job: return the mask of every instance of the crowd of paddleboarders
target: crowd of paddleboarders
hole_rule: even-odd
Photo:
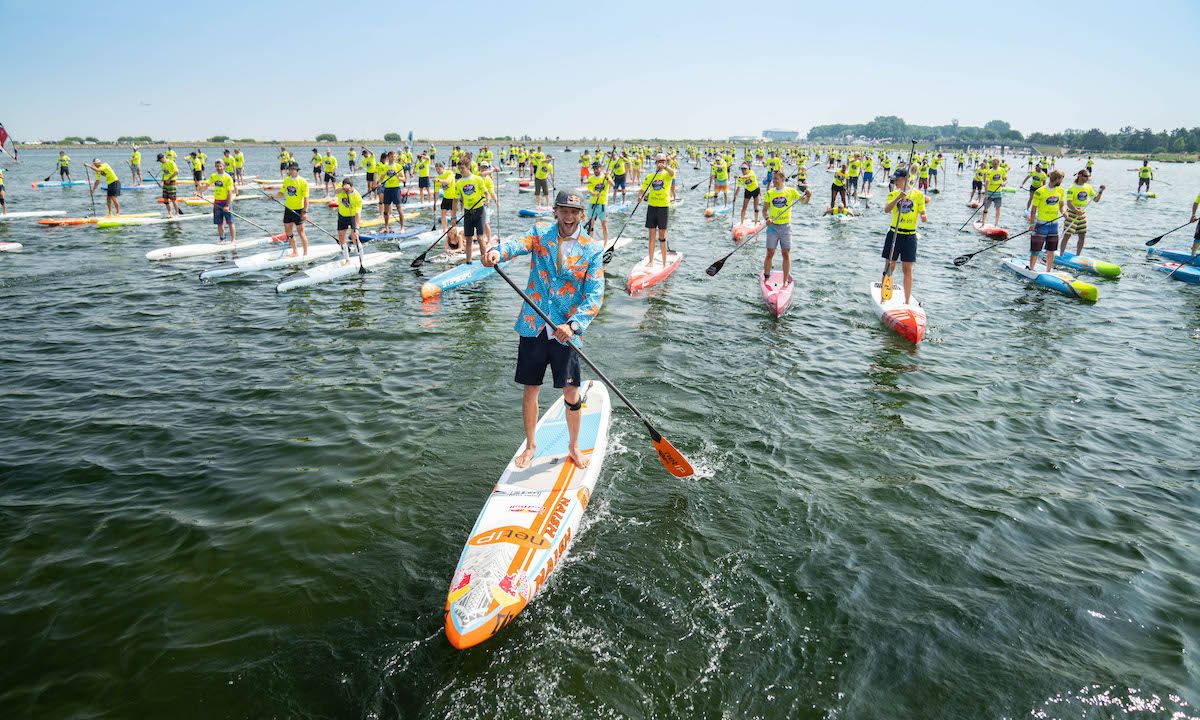
[[[1016,188],[1008,180],[1020,173],[1008,157],[979,150],[899,153],[878,148],[779,146],[631,146],[581,149],[577,155],[581,193],[587,198],[585,230],[596,233],[611,258],[609,213],[631,213],[630,203],[645,204],[646,273],[666,275],[678,259],[667,239],[672,208],[680,202],[679,168],[683,162],[698,170],[707,165],[704,183],[707,217],[736,213],[735,239],[764,238],[763,277],[771,277],[776,253],[780,254],[783,285],[792,285],[791,226],[793,207],[813,200],[810,167],[821,164],[831,176],[828,202],[821,215],[844,219],[868,212],[879,172],[888,189],[881,209],[890,219],[881,233],[886,282],[898,264],[902,272],[905,304],[911,304],[919,230],[949,171],[972,176],[966,205],[980,214],[974,228],[999,241],[1009,237],[999,220],[1006,194],[1026,190],[1024,207],[1018,209],[1030,235],[1027,269],[1035,272],[1040,261],[1049,273],[1063,254],[1081,257],[1088,237],[1088,205],[1102,201],[1107,185],[1092,186],[1093,159],[1072,172],[1058,168],[1060,157],[1029,154]],[[473,152],[455,145],[443,163],[435,146],[375,151],[365,145],[345,149],[346,172],[340,173],[339,157],[331,147],[310,149],[311,182],[302,176],[297,156],[284,145],[278,151],[279,179],[247,178],[242,148],[225,148],[208,174],[208,155],[199,147],[182,158],[170,145],[156,155],[159,173],[147,173],[159,186],[168,218],[182,215],[178,186],[187,182],[210,205],[218,243],[237,243],[236,200],[267,196],[283,205],[282,229],[292,257],[308,254],[311,202],[326,203],[337,209],[336,239],[347,264],[351,245],[362,255],[363,207],[377,204],[381,236],[405,233],[405,210],[434,208],[446,255],[461,255],[466,263],[483,256],[499,241],[492,225],[501,207],[497,185],[502,174],[512,175],[533,198],[532,216],[552,214],[551,193],[559,188],[554,155],[539,146],[512,145],[494,150],[486,144]],[[97,159],[85,164],[92,191],[104,190],[107,216],[120,216],[121,183],[112,165]],[[1137,169],[1137,198],[1153,198],[1154,170],[1146,159]],[[132,187],[143,187],[141,148],[133,146],[128,162]],[[71,183],[71,158],[60,150],[55,164],[61,182]],[[191,180],[180,180],[180,164],[191,170]],[[0,210],[7,212],[7,201],[0,188]],[[364,188],[360,194],[355,178],[361,176]]]

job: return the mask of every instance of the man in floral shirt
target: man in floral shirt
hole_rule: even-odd
[[[604,286],[603,244],[581,231],[585,205],[582,195],[563,191],[557,194],[554,210],[556,224],[536,226],[524,235],[502,243],[484,256],[483,263],[490,267],[520,255],[531,255],[527,295],[554,321],[553,325],[546,324],[532,308],[523,305],[515,326],[520,336],[515,381],[523,385],[523,420],[527,438],[526,449],[515,461],[518,467],[526,467],[535,455],[535,429],[539,415],[538,396],[547,366],[551,369],[554,387],[562,389],[567,409],[566,418],[570,437],[568,454],[579,468],[586,467],[588,461],[578,449],[577,442],[580,424],[580,361],[572,347],[602,307]]]

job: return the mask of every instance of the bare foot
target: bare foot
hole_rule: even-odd
[[[527,447],[514,461],[515,466],[520,469],[524,469],[528,467],[536,452],[536,446],[532,447]]]
[[[571,447],[568,452],[568,456],[578,468],[582,469],[588,467],[589,462],[576,447]]]

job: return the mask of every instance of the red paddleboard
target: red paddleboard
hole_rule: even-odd
[[[767,226],[764,220],[757,223],[748,222],[735,224],[732,229],[732,234],[734,242],[739,242],[744,238],[759,232]]]
[[[1008,230],[1000,227],[984,223],[977,220],[974,224],[975,229],[987,237],[999,240],[1008,238],[1009,234]]]
[[[652,263],[650,258],[643,258],[631,269],[628,284],[628,292],[632,294],[656,284],[670,275],[677,269],[682,258],[682,253],[670,251],[667,255],[667,264],[663,266],[660,252],[656,252]]]

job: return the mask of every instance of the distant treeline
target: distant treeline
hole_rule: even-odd
[[[1156,154],[1169,153],[1200,153],[1200,126],[1189,129],[1177,128],[1171,131],[1155,132],[1148,128],[1139,130],[1127,125],[1115,133],[1106,133],[1098,129],[1084,131],[1069,129],[1059,133],[1034,132],[1028,136],[1027,141],[1041,145],[1055,145],[1088,152],[1114,152]]]
[[[953,140],[962,142],[1003,143],[1021,142],[1025,139],[1021,133],[1011,129],[1009,123],[1001,120],[992,120],[982,127],[960,126],[955,119],[950,125],[933,126],[911,125],[898,116],[877,116],[867,124],[835,124],[815,126],[808,132],[808,140],[813,141],[830,140],[850,136],[878,140],[905,141],[911,138],[923,141]]]

